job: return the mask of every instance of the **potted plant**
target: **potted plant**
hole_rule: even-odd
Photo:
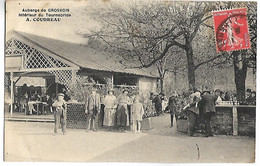
[[[176,114],[177,127],[177,131],[182,132],[187,132],[188,130],[188,122],[187,117],[184,112],[180,112]]]

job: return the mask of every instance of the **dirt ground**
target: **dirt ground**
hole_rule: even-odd
[[[53,134],[54,123],[26,122],[17,122],[5,121],[5,161],[61,161],[106,162],[155,162],[176,163],[183,162],[187,163],[192,162],[223,162],[227,163],[234,162],[254,162],[255,146],[255,138],[236,136],[217,136],[208,138],[204,137],[189,137],[184,133],[176,133],[169,126],[169,115],[152,118],[153,130],[145,131],[139,134],[135,134],[129,131],[125,133],[101,131],[95,132],[85,132],[85,130],[75,129],[68,129],[67,135],[62,135],[61,130],[57,136]]]

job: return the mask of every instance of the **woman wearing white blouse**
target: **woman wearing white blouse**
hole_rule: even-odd
[[[117,126],[119,127],[119,131],[121,132],[125,132],[125,127],[128,126],[129,126],[129,115],[127,107],[127,105],[130,105],[130,98],[128,96],[128,90],[124,90],[123,93],[124,94],[119,95],[117,99],[118,103],[117,111],[116,114],[116,118]]]
[[[105,107],[104,112],[104,123],[103,121],[104,126],[108,126],[108,130],[112,130],[114,125],[115,125],[116,115],[117,100],[115,96],[113,94],[113,90],[109,90],[108,93],[109,94],[105,97],[104,102]]]

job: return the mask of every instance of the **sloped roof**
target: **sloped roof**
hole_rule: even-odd
[[[157,78],[158,76],[152,73],[147,69],[141,68],[143,69],[135,68],[127,68],[119,61],[126,61],[118,55],[104,52],[96,50],[87,45],[72,43],[54,39],[48,38],[27,33],[16,31],[11,31],[15,36],[17,35],[21,38],[30,42],[34,45],[38,46],[54,53],[58,56],[65,59],[82,68],[104,71],[132,74],[141,76]]]

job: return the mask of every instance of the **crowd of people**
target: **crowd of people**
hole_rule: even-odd
[[[36,91],[32,94],[27,93],[29,92],[25,92],[16,102],[15,100],[15,105],[19,112],[23,112],[23,111],[28,115],[32,115],[37,113],[36,103],[37,104],[39,104],[40,109],[38,110],[41,110],[40,114],[45,114],[52,113],[52,106],[51,106],[55,99],[55,94],[51,95],[43,93],[40,95],[38,91]]]
[[[217,89],[215,91],[209,90],[203,90],[201,93],[198,89],[192,92],[185,92],[180,95],[175,92],[167,99],[163,93],[156,95],[152,93],[150,95],[150,101],[152,102],[155,109],[155,115],[158,116],[168,111],[169,111],[171,119],[171,127],[173,127],[173,121],[175,116],[177,120],[180,118],[186,117],[188,121],[188,135],[193,137],[195,133],[195,129],[199,122],[204,123],[205,129],[205,136],[209,137],[213,136],[210,123],[212,118],[216,112],[215,105],[225,101],[229,101],[234,99],[233,94],[232,96],[227,92],[223,93],[221,90]],[[120,132],[124,132],[132,124],[134,133],[141,133],[141,122],[144,116],[145,108],[144,104],[140,102],[140,96],[136,95],[129,97],[129,90],[123,90],[121,95],[117,97],[112,93],[114,93],[112,89],[108,90],[107,94],[102,101],[100,94],[97,93],[97,87],[93,85],[91,95],[89,95],[85,104],[85,112],[87,116],[86,125],[86,131],[92,130],[97,132],[97,117],[99,116],[103,106],[104,115],[102,119],[102,125],[106,127],[108,131],[113,131],[116,127]],[[54,114],[56,123],[55,124],[55,132],[56,134],[58,124],[61,123],[63,131],[65,135],[66,119],[65,117],[67,108],[63,93],[59,93],[58,98],[52,105],[55,109],[60,108]],[[251,104],[255,103],[255,95],[249,90],[247,90],[245,100],[243,103]],[[54,103],[60,103],[60,105]]]
[[[178,121],[182,114],[187,117],[188,123],[188,135],[193,137],[195,133],[195,129],[198,125],[200,123],[204,124],[204,129],[205,135],[203,136],[209,137],[213,136],[211,127],[210,123],[212,118],[216,112],[215,105],[220,105],[224,102],[228,102],[232,105],[234,102],[245,105],[255,105],[256,101],[255,92],[253,92],[249,89],[246,90],[245,95],[245,100],[241,101],[237,101],[236,95],[232,94],[231,96],[229,92],[224,92],[217,88],[215,91],[205,89],[202,92],[198,90],[194,90],[190,95],[185,94],[183,95],[178,95],[175,91],[169,99],[168,106],[168,110],[170,111],[171,123],[171,127],[173,127],[173,121],[174,115]]]
[[[102,113],[102,123],[101,125],[106,127],[109,132],[117,129],[121,132],[124,132],[132,126],[135,133],[141,133],[141,122],[145,117],[154,116],[159,116],[166,113],[170,113],[170,127],[173,127],[174,123],[174,116],[177,119],[188,119],[188,136],[194,136],[196,127],[200,122],[204,123],[205,137],[213,136],[210,124],[212,118],[216,112],[215,105],[223,102],[236,101],[236,95],[229,92],[225,92],[218,89],[214,91],[210,90],[203,90],[201,93],[198,89],[192,92],[188,91],[181,94],[173,92],[169,99],[162,93],[157,94],[151,93],[149,100],[151,104],[150,107],[142,101],[140,95],[129,96],[129,90],[125,89],[120,95],[116,97],[113,90],[109,89],[107,93],[104,97],[97,93],[97,86],[93,86],[90,94],[85,103],[85,112],[87,116],[86,125],[86,131],[92,130],[96,132],[97,130],[97,126],[98,117]],[[54,95],[51,96],[45,93],[40,94],[36,91],[29,95],[27,91],[19,100],[19,109],[27,109],[31,115],[36,112],[35,107],[35,102],[41,102],[41,107],[42,113],[49,112],[54,115],[55,121],[55,125],[54,132],[57,133],[58,126],[61,124],[63,133],[66,134],[66,122],[67,102],[69,97],[66,93],[66,90],[62,89],[61,93],[59,93],[57,99],[55,99]],[[247,89],[245,93],[245,100],[240,102],[240,104],[246,104],[255,105],[256,101],[256,93],[250,89]]]
[[[14,106],[13,108],[14,112],[22,112],[26,114],[24,115],[31,115],[40,114],[42,115],[53,114],[52,105],[56,98],[56,94],[52,92],[50,94],[50,90],[48,93],[44,87],[36,87],[32,86],[28,87],[25,83],[24,85],[15,89],[13,105]],[[5,109],[9,111],[10,113],[10,109],[11,101],[10,91],[7,87],[5,90],[5,101],[9,106],[10,107]],[[65,93],[67,92],[65,88],[62,88],[61,91],[64,95],[64,100],[67,101],[71,98]]]
[[[254,105],[256,105],[256,92],[251,90],[252,89],[247,89],[245,95],[245,101],[241,103],[243,104]]]
[[[140,102],[141,98],[139,95],[135,95],[132,99],[128,96],[129,90],[123,90],[122,94],[117,97],[113,94],[113,90],[110,89],[102,102],[104,105],[104,109],[103,126],[107,127],[107,130],[110,131],[114,130],[117,127],[120,132],[124,132],[132,123],[134,133],[141,133],[141,122],[143,118],[144,112],[144,105]],[[90,131],[91,129],[95,132],[97,132],[97,125],[96,121],[97,121],[101,111],[101,96],[97,92],[97,87],[93,85],[91,94],[88,97],[85,103],[85,112],[87,116],[86,125],[86,132]],[[66,118],[67,107],[66,103],[64,99],[64,94],[59,92],[58,98],[52,105],[56,111],[54,115],[55,119],[55,127],[54,132],[57,133],[57,126],[61,123],[63,134],[67,133],[65,130],[66,128]],[[131,111],[129,111],[129,106],[131,107]],[[54,104],[59,103],[61,104]]]

